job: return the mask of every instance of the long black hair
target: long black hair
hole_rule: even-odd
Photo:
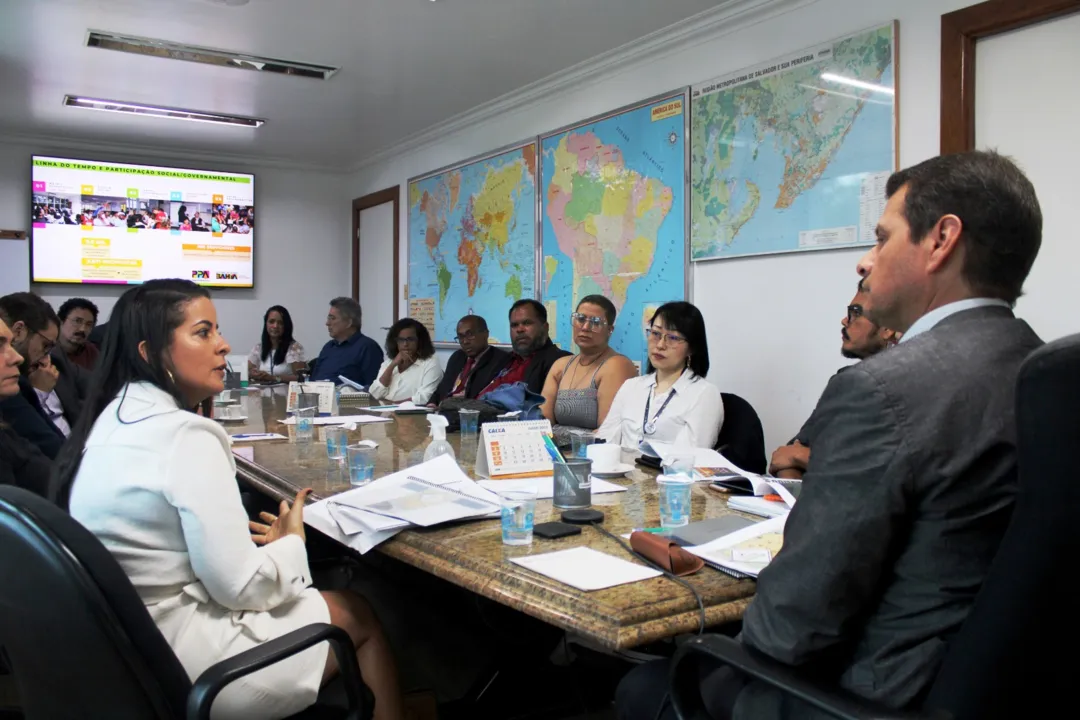
[[[705,325],[702,314],[696,306],[688,302],[680,301],[666,303],[658,308],[650,320],[650,325],[661,319],[668,330],[680,333],[687,341],[689,355],[687,367],[700,377],[706,378],[710,365]],[[647,365],[647,374],[656,371],[650,360]]]
[[[261,360],[265,361],[269,356],[272,349],[272,342],[267,329],[267,321],[271,312],[277,312],[281,315],[283,322],[283,331],[277,348],[273,350],[273,367],[285,362],[287,353],[294,341],[293,333],[294,327],[288,310],[282,306],[276,305],[269,308],[264,315],[261,339]]]
[[[176,401],[178,407],[189,409],[174,379],[174,368],[167,352],[175,331],[184,321],[186,305],[197,299],[211,297],[206,289],[187,280],[168,279],[149,281],[124,293],[115,305],[91,382],[90,389],[79,417],[55,464],[53,478],[58,504],[67,507],[72,485],[79,468],[87,440],[96,421],[104,410],[130,382],[148,382],[170,394]],[[139,344],[146,341],[146,359],[139,353]]]
[[[417,335],[417,359],[426,359],[434,355],[435,351],[429,332],[423,324],[412,318],[403,318],[393,324],[387,334],[384,348],[388,359],[393,359],[398,353],[397,337],[401,331],[407,328],[413,328]]]

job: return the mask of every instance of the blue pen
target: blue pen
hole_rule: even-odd
[[[238,434],[230,436],[235,440],[246,440],[262,438],[272,438],[277,436],[273,433],[253,433],[251,434]]]
[[[545,447],[551,456],[554,462],[560,463],[564,463],[565,461],[558,449],[555,445],[550,435],[545,433],[541,433],[545,443]]]

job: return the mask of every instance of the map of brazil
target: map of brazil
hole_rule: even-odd
[[[491,343],[509,343],[508,315],[511,305],[520,298],[536,297],[536,144],[530,144],[409,182],[409,314],[429,327],[435,342],[453,343],[458,319],[469,314],[480,314],[489,321]]]
[[[611,299],[619,312],[610,346],[638,363],[645,355],[643,327],[647,310],[670,300],[685,299],[685,242],[685,95],[677,94],[585,123],[542,139],[541,190],[543,197],[542,226],[542,295],[550,317],[552,339],[566,349],[574,350],[570,316],[582,296],[599,294]]]
[[[693,87],[691,149],[691,259],[708,260],[760,254],[845,247],[873,242],[873,229],[884,206],[884,184],[895,165],[895,25],[889,24]]]

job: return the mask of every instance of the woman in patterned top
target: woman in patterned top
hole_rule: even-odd
[[[305,355],[303,347],[293,339],[293,323],[288,310],[279,304],[268,309],[265,315],[261,341],[254,346],[248,359],[250,380],[254,382],[272,383],[298,380],[298,374],[305,366]]]

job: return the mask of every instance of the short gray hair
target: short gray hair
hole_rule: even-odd
[[[358,330],[361,330],[362,312],[360,304],[352,298],[342,296],[332,299],[329,304],[333,308],[339,310],[344,317],[349,320],[352,326]]]

